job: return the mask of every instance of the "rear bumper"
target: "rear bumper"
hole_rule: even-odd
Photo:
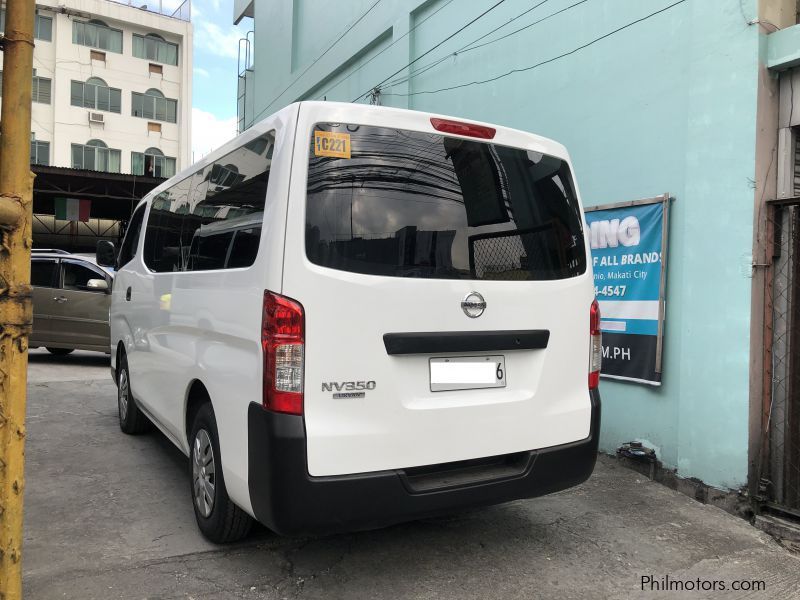
[[[304,422],[302,417],[269,412],[256,403],[250,405],[248,415],[249,489],[252,508],[257,519],[275,532],[282,534],[325,533],[374,528],[423,517],[439,515],[466,508],[483,506],[548,494],[580,484],[592,474],[597,455],[600,420],[600,395],[594,389],[590,394],[592,408],[590,434],[586,439],[558,446],[516,454],[507,465],[498,467],[496,477],[483,479],[455,476],[434,477],[434,481],[450,482],[438,487],[429,482],[420,486],[413,483],[421,476],[402,470],[385,471],[343,476],[312,477],[308,474]],[[454,473],[447,464],[426,471]]]

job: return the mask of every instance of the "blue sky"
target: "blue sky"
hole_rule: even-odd
[[[253,24],[252,19],[245,18],[239,26],[233,26],[233,0],[192,0],[192,21],[194,26],[193,69],[192,151],[196,160],[236,135],[237,60],[239,39],[244,37]],[[183,0],[163,0],[163,7],[178,7]]]

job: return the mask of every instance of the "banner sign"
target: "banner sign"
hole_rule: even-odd
[[[667,243],[669,194],[656,198],[587,208],[585,212],[591,247],[596,297],[600,304],[603,357],[601,376],[660,386],[663,338],[665,274]]]

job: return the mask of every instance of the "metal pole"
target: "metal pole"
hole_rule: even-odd
[[[4,58],[2,81],[3,96],[0,117],[0,258],[0,600],[17,600],[22,596],[21,576],[24,470],[25,415],[27,367],[27,343],[32,321],[30,262],[33,176],[30,170],[31,95],[33,50],[34,0],[6,0],[5,37],[1,39]]]

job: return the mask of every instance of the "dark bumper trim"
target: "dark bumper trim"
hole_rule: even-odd
[[[251,504],[256,518],[275,532],[286,535],[310,533],[328,533],[376,528],[414,519],[450,513],[460,509],[483,506],[548,494],[581,484],[592,474],[597,455],[600,420],[600,396],[594,389],[590,393],[592,409],[590,433],[585,440],[528,452],[528,466],[516,476],[415,493],[409,490],[405,473],[401,471],[385,471],[343,476],[313,477],[308,474],[304,422],[302,417],[264,411],[260,404],[252,403],[248,409],[249,487]]]
[[[542,349],[547,348],[550,334],[549,330],[499,330],[495,331],[471,332],[439,332],[389,333],[382,335],[387,355],[427,354],[449,352],[485,352]]]

